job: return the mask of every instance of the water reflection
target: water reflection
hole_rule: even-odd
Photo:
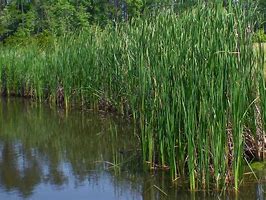
[[[206,199],[255,199],[260,200],[265,199],[265,184],[253,182],[244,184],[238,195],[232,192],[221,196],[220,192],[188,192],[187,187],[181,187],[178,183],[172,184],[168,173],[162,172],[145,172],[140,156],[138,139],[134,136],[133,131],[126,123],[122,124],[112,118],[91,113],[72,112],[66,115],[64,111],[49,108],[48,105],[40,105],[20,99],[0,99],[0,199],[89,199],[142,200],[181,199],[187,200]],[[258,177],[266,177],[265,172],[261,172]]]
[[[128,170],[131,165],[135,168],[136,164],[132,165],[138,157],[137,145],[138,143],[137,138],[132,134],[132,130],[127,125],[119,126],[110,118],[92,114],[81,114],[74,112],[66,116],[64,112],[59,110],[53,111],[46,106],[37,106],[21,100],[7,100],[1,99],[0,114],[0,188],[7,193],[16,191],[22,198],[31,197],[39,186],[53,186],[54,190],[63,190],[72,185],[76,188],[82,186],[98,187],[103,180],[112,182],[109,187],[118,195],[120,188],[124,188],[130,184],[120,183],[118,176]],[[139,188],[137,185],[132,191],[137,192]],[[125,173],[129,176],[129,172]]]

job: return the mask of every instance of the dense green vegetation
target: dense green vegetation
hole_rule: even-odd
[[[258,9],[256,10],[258,11],[260,20],[258,20],[259,22],[257,24],[257,28],[260,29],[256,31],[255,35],[254,40],[260,42],[266,42],[266,1],[262,0],[259,0],[257,6]]]
[[[10,44],[19,44],[26,41],[28,43],[37,38],[42,43],[46,43],[50,36],[59,36],[71,32],[86,30],[92,25],[103,27],[107,25],[115,25],[115,23],[130,21],[132,18],[137,17],[158,9],[172,8],[179,11],[183,10],[192,5],[197,1],[195,0],[190,0],[174,2],[171,0],[40,0],[13,0],[9,1],[5,0],[0,0],[0,41]]]
[[[105,21],[93,12],[88,12],[85,5],[79,4],[84,12],[78,12],[79,18],[74,8],[73,14],[67,15],[76,18],[63,20],[66,16],[63,11],[51,18],[54,14],[45,15],[42,28],[38,35],[35,27],[27,33],[36,37],[47,33],[50,39],[43,46],[38,42],[30,42],[26,48],[20,45],[16,47],[8,45],[0,50],[1,92],[6,95],[18,95],[31,97],[42,101],[47,100],[70,107],[73,102],[87,106],[114,111],[132,117],[141,137],[144,160],[148,162],[151,169],[156,167],[169,168],[173,179],[189,176],[190,189],[221,187],[232,185],[238,190],[243,168],[246,142],[245,140],[246,132],[259,141],[263,137],[264,123],[266,119],[266,94],[263,67],[263,52],[254,53],[252,31],[255,25],[252,7],[246,8],[246,4],[216,1],[212,3],[200,3],[182,12],[177,12],[176,7],[157,9],[145,14],[144,8],[133,15],[146,15],[125,20],[122,16],[114,18],[114,24],[109,18]],[[15,31],[8,29],[4,41],[21,39],[15,35],[20,33],[20,27],[25,30],[26,19],[22,16]],[[77,21],[76,17],[88,25],[80,25],[66,24]],[[66,31],[75,31],[75,34],[64,34]],[[87,24],[86,17],[93,19]],[[61,22],[55,20],[63,15]],[[262,151],[257,150],[259,159]],[[70,7],[76,6],[68,1]],[[53,12],[59,12],[57,8]]]
[[[35,42],[37,40],[39,44],[44,45],[54,37],[64,35],[65,33],[74,32],[82,30],[87,30],[91,25],[103,27],[107,25],[114,25],[117,23],[130,21],[131,19],[148,14],[156,10],[172,9],[178,13],[190,8],[198,2],[198,0],[181,0],[177,1],[169,0],[74,0],[5,0],[0,0],[0,42],[8,44],[16,45]],[[261,21],[255,26],[262,31],[266,20],[266,4],[264,0],[253,0],[256,4],[258,8],[257,11],[260,15]],[[255,39],[264,39],[260,33]],[[228,0],[223,1],[224,6],[228,6]]]

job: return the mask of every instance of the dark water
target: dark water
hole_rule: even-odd
[[[192,193],[181,187],[172,184],[167,173],[159,172],[150,173],[144,170],[140,156],[138,137],[134,135],[133,129],[127,123],[119,122],[113,118],[96,113],[82,113],[77,111],[66,114],[64,111],[52,108],[47,105],[40,105],[20,99],[0,99],[0,200],[5,199],[11,200],[16,199],[61,199],[122,200],[136,200],[183,199],[187,200],[202,199],[265,199],[266,184],[253,182],[244,184],[238,195],[230,194],[222,196],[216,192],[211,193],[197,192]],[[262,171],[259,177],[264,178],[266,174]]]

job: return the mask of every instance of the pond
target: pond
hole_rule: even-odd
[[[167,172],[151,172],[145,170],[141,157],[140,142],[138,137],[129,123],[101,113],[74,111],[68,112],[52,107],[47,104],[39,104],[23,99],[9,98],[11,99],[0,99],[0,199],[39,199],[59,199],[70,200],[74,199],[109,200],[130,200],[189,199],[217,199],[220,193],[190,192],[184,187],[172,183]],[[219,199],[265,199],[264,191],[266,186],[263,182],[246,181],[238,194],[230,193],[223,195]],[[266,171],[260,170],[259,177],[263,179],[266,175]]]

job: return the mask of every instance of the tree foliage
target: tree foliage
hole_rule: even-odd
[[[69,32],[73,32],[81,30],[85,30],[92,25],[103,27],[108,24],[112,25],[119,22],[124,22],[129,20],[134,17],[137,17],[158,9],[171,8],[178,12],[192,6],[198,0],[0,0],[0,42],[14,40],[16,42],[25,38],[33,37],[43,35],[54,35],[59,36]],[[258,0],[259,10],[266,20],[265,14],[266,2],[265,0]]]

